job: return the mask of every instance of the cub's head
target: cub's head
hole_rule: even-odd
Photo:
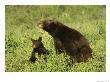
[[[35,40],[31,38],[32,44],[32,48],[36,48],[36,49],[40,48],[40,47],[42,44],[42,37],[39,37],[39,39]]]

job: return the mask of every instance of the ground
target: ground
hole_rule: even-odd
[[[5,71],[8,72],[16,71],[21,72],[19,71],[28,72],[41,72],[46,71],[50,72],[54,71],[53,72],[59,71],[64,72],[68,71],[69,72],[105,72],[106,70],[106,34],[105,28],[106,20],[105,22],[106,14],[106,7],[104,6],[5,6],[6,9],[5,16],[6,21],[5,24]],[[75,29],[82,33],[89,41],[91,47],[93,51],[93,59],[90,59],[89,62],[85,63],[76,63],[71,66],[67,64],[71,61],[69,61],[69,56],[65,56],[62,52],[62,54],[56,54],[55,49],[53,44],[53,40],[51,36],[46,32],[40,29],[36,29],[36,25],[38,21],[42,19],[46,19],[48,17],[53,17],[70,27]],[[43,55],[40,62],[35,62],[37,63],[32,64],[28,61],[31,55],[32,47],[31,41],[30,38],[34,38],[35,39],[39,37],[40,36],[44,37],[43,38],[43,42],[46,49],[50,50],[50,55],[48,55],[47,60],[47,62],[43,61]]]

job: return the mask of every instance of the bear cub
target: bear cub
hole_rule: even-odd
[[[31,38],[32,44],[32,48],[33,48],[30,59],[28,60],[32,62],[32,63],[36,63],[35,62],[37,58],[35,57],[35,53],[38,53],[38,55],[40,58],[42,53],[44,56],[44,60],[47,61],[46,56],[48,53],[49,55],[49,52],[44,46],[42,42],[42,37],[38,37],[40,38],[37,40],[35,40]]]
[[[87,40],[81,33],[74,29],[72,29],[67,26],[56,20],[50,19],[47,20],[44,20],[39,22],[38,24],[37,22],[37,26],[47,32],[53,37],[54,41],[54,45],[57,53],[60,53],[65,52],[69,55],[71,60],[75,62],[87,62],[89,57],[90,59],[92,56],[92,50],[89,45],[89,42]]]

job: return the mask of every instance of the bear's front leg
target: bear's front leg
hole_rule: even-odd
[[[37,50],[33,49],[31,56],[29,60],[30,61],[32,62],[30,63],[35,63],[35,62],[37,58],[35,56],[36,51]]]
[[[56,51],[57,54],[60,54],[64,52],[65,50],[63,45],[61,41],[57,38],[54,39],[54,44]]]

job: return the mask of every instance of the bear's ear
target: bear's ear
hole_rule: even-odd
[[[51,19],[49,19],[48,22],[50,25],[56,25],[57,24],[57,20],[56,22],[55,18]]]
[[[42,37],[39,37],[38,41],[42,41]]]
[[[32,43],[33,41],[35,40],[31,38]]]
[[[57,24],[58,26],[57,21],[52,21],[50,25],[54,26],[54,28]]]
[[[55,18],[49,18],[49,21],[55,21]]]

